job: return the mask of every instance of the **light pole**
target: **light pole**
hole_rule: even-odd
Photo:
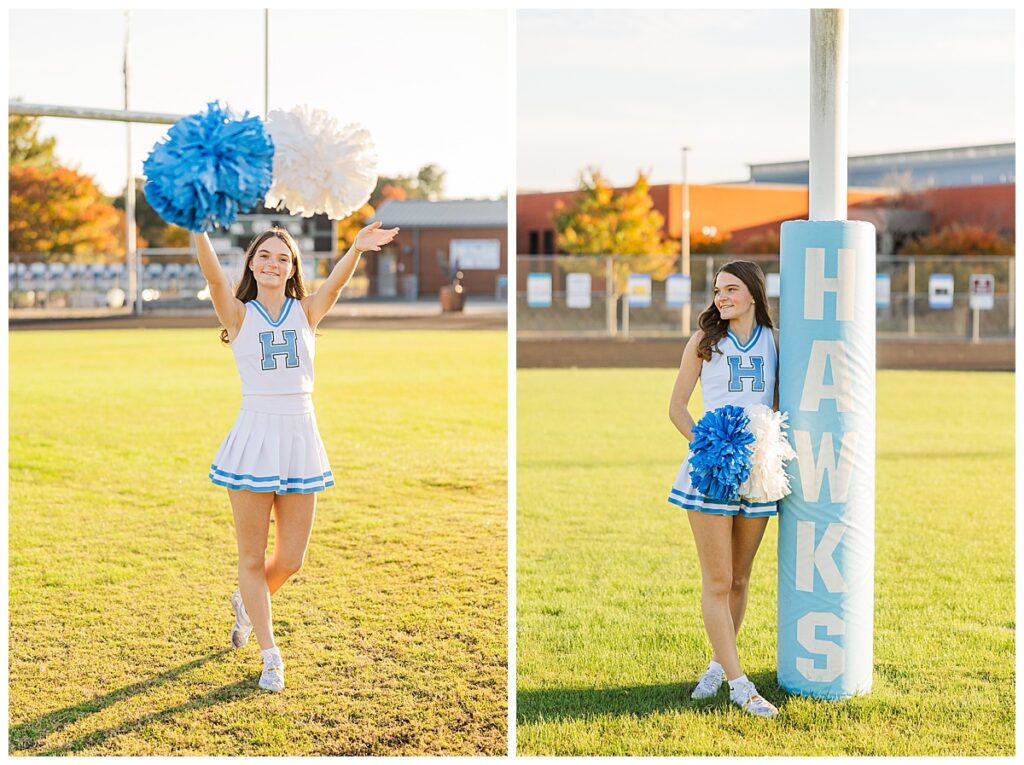
[[[265,120],[269,110],[269,9],[265,9],[264,12],[264,110],[263,110]]]
[[[682,216],[681,239],[681,274],[690,277],[690,217],[688,171],[688,153],[692,147],[683,145],[682,150]],[[688,300],[682,308],[681,324],[684,336],[690,334],[691,305]]]
[[[135,181],[132,163],[132,122],[126,122],[126,159],[127,179],[125,195],[126,246],[127,305],[132,306],[135,314],[140,316],[143,306],[138,276],[138,256],[136,242],[135,197]],[[125,15],[125,37],[123,61],[124,89],[124,107],[126,114],[130,109],[130,88],[131,80],[130,57],[130,32],[131,10],[126,10]]]

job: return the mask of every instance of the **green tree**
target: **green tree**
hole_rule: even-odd
[[[435,164],[431,163],[420,168],[416,177],[416,185],[418,190],[423,194],[423,198],[433,201],[443,198],[446,172]]]
[[[54,154],[56,139],[52,137],[45,139],[39,139],[39,118],[31,116],[14,114],[9,116],[9,167],[26,166],[36,167],[46,170],[52,169],[56,164]]]
[[[679,249],[678,241],[666,239],[663,232],[664,218],[654,207],[646,176],[640,172],[633,186],[618,193],[597,169],[590,168],[581,175],[578,193],[570,205],[558,202],[552,217],[558,251],[575,255],[615,255],[615,291],[620,294],[624,291],[629,273],[648,273],[661,280],[672,272]],[[583,271],[603,276],[605,266],[603,258],[575,259],[564,267],[568,271]]]
[[[425,200],[436,201],[444,197],[444,188],[446,172],[437,165],[432,163],[421,167],[415,175],[393,176],[379,176],[374,190],[371,195],[369,203],[376,208],[384,199],[396,199]]]

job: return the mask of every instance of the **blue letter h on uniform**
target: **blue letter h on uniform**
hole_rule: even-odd
[[[284,339],[282,343],[273,342],[274,332],[260,332],[259,339],[262,349],[262,370],[267,371],[277,369],[277,355],[286,355],[286,368],[299,368],[299,362],[297,350],[297,330],[283,330],[282,334]]]
[[[765,386],[763,369],[764,359],[760,356],[750,356],[751,366],[747,367],[741,366],[741,356],[728,356],[727,360],[730,371],[728,390],[732,392],[743,392],[742,378],[748,378],[753,380],[752,391],[757,392],[764,392]]]

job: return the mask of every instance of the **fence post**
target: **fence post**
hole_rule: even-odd
[[[626,293],[623,297],[623,338],[629,338],[630,334],[630,290],[629,286],[630,282],[630,274],[627,270],[626,277]]]
[[[605,279],[606,287],[605,291],[606,297],[606,322],[608,335],[614,337],[617,333],[616,305],[614,295],[614,273],[613,260],[611,256],[606,256],[606,274]]]
[[[1015,295],[1015,286],[1014,282],[1015,274],[1015,261],[1011,257],[1008,261],[1008,274],[1009,278],[1008,287],[1008,325],[1009,333],[1012,337],[1015,332],[1015,307],[1014,303]]]
[[[915,282],[915,263],[912,259],[908,261],[908,335],[912,338],[915,334],[915,303],[916,299],[915,294],[916,289]]]

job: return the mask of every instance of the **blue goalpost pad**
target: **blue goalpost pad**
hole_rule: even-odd
[[[789,414],[789,437],[798,457],[787,465],[793,492],[780,502],[778,548],[778,613],[777,674],[780,685],[790,693],[826,699],[840,699],[870,691],[872,678],[873,624],[875,409],[875,229],[870,223],[851,221],[788,221],[781,226],[779,408]]]

